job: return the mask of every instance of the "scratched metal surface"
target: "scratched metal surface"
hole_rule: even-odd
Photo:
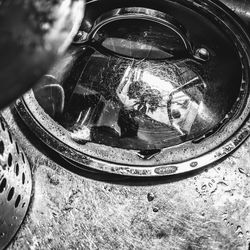
[[[249,28],[250,22],[250,17],[249,19],[250,9],[250,2],[247,0],[219,0],[223,3],[236,13],[240,18],[244,20],[244,21],[248,26]]]
[[[3,111],[3,115],[10,126],[13,133],[26,152],[32,167],[34,186],[31,206],[26,221],[8,249],[130,249],[249,249],[250,235],[250,140],[248,139],[240,148],[224,161],[199,172],[173,179],[167,178],[157,181],[146,181],[142,183],[130,181],[129,185],[98,181],[69,172],[55,163],[42,153],[38,146],[34,147],[30,141],[24,135],[25,129],[20,129],[20,121],[8,110]]]

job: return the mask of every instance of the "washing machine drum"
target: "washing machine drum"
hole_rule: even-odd
[[[223,5],[209,0],[201,1],[187,1],[155,0],[153,1],[91,1],[87,3],[85,19],[70,49],[61,61],[57,63],[35,88],[17,102],[17,108],[20,114],[41,140],[65,157],[80,164],[82,168],[92,168],[117,174],[140,176],[159,176],[181,173],[196,169],[218,160],[232,151],[246,139],[249,133],[247,118],[249,114],[249,38],[239,19]]]

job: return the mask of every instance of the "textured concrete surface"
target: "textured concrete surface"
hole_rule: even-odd
[[[20,130],[11,113],[6,109],[4,116],[17,139],[24,149],[33,167],[32,171],[34,182],[32,202],[26,219],[21,229],[10,246],[9,249],[97,249],[165,249],[194,249],[250,249],[250,140],[246,141],[238,150],[225,160],[198,173],[190,174],[180,178],[166,178],[160,181],[152,181],[143,183],[130,180],[130,185],[116,184],[109,182],[103,182],[72,173],[55,163],[46,156],[40,152],[38,142],[35,148],[25,136],[31,136],[24,130]]]

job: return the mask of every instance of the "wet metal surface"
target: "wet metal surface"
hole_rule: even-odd
[[[33,138],[17,116],[12,114],[9,109],[2,112],[15,137],[25,150],[32,167],[34,179],[34,187],[31,207],[25,222],[9,248],[14,250],[25,249],[117,249],[205,249],[235,249],[250,250],[250,143],[249,139],[224,161],[195,172],[176,177],[168,177],[163,179],[138,181],[134,179],[126,179],[122,181],[109,181],[103,182],[96,180],[99,178],[90,178],[79,170],[78,174],[70,172],[63,168],[66,163],[61,162],[59,165],[46,156],[48,150],[43,148],[38,141]],[[231,144],[226,144],[217,154],[218,158],[232,151],[237,146],[246,139],[249,134],[249,120]],[[144,151],[137,154],[144,158],[153,156]],[[167,170],[159,167],[159,173]],[[192,162],[193,167],[197,167],[197,162]],[[54,160],[59,156],[54,153]]]
[[[17,124],[18,119],[13,119],[13,115],[7,110],[4,115],[14,135],[22,145],[31,162],[35,188],[31,206],[27,220],[11,245],[9,249],[117,249],[211,249],[235,249],[248,250],[250,239],[250,144],[249,140],[228,158],[224,161],[201,171],[178,178],[169,177],[159,180],[146,180],[140,182],[130,179],[117,184],[110,182],[102,182],[69,172],[49,159],[41,152],[37,140],[32,146],[30,137],[26,138],[24,134],[29,135],[19,123]]]

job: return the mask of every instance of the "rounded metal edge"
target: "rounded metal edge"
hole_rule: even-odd
[[[44,134],[48,132],[41,128],[33,118],[32,114],[28,112],[22,99],[20,99],[16,102],[16,106],[17,111],[23,120],[28,126],[32,126],[34,133],[40,138],[42,138],[44,143],[46,144],[58,153],[71,160],[79,163],[86,166],[100,171],[104,171],[110,173],[129,176],[143,177],[164,176],[169,176],[183,173],[195,170],[206,166],[210,164],[220,160],[232,152],[236,149],[249,137],[250,133],[250,120],[246,121],[244,125],[227,141],[223,144],[217,148],[204,155],[192,159],[187,161],[174,164],[163,165],[146,167],[138,166],[120,165],[101,161],[85,155],[72,149],[67,145],[60,141],[54,137],[50,137],[50,144],[44,136]]]

